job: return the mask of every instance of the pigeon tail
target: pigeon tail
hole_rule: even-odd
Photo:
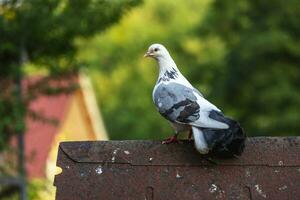
[[[246,135],[245,133],[238,122],[223,115],[221,112],[215,111],[216,112],[211,114],[215,116],[211,116],[209,117],[214,117],[216,120],[221,121],[229,125],[229,129],[212,129],[208,128],[206,129],[202,129],[204,137],[208,145],[209,149],[216,155],[222,157],[226,157],[228,158],[237,156],[241,155],[244,149],[245,145]]]
[[[207,143],[204,137],[204,135],[201,129],[196,127],[192,127],[193,136],[196,150],[202,154],[207,154],[209,152],[209,148]]]

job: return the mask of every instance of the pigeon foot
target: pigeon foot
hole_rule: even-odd
[[[178,143],[177,136],[178,135],[173,135],[172,137],[165,139],[167,140],[162,141],[162,144],[169,144],[174,143]]]

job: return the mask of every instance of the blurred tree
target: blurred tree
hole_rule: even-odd
[[[64,74],[70,75],[78,70],[80,66],[73,57],[76,50],[74,43],[75,37],[87,37],[104,30],[110,25],[116,22],[120,17],[128,8],[137,4],[140,0],[114,0],[110,1],[98,0],[76,0],[72,1],[62,0],[33,0],[27,1],[15,0],[5,0],[0,2],[0,59],[1,63],[0,72],[0,115],[2,116],[0,122],[0,150],[7,147],[7,143],[11,135],[24,129],[23,118],[26,112],[28,102],[33,99],[39,94],[52,95],[59,93],[71,91],[74,87],[70,85],[64,88],[50,88],[47,83],[51,79],[47,76],[28,88],[33,90],[27,90],[23,97],[23,101],[20,102],[16,100],[16,95],[17,89],[15,80],[22,75],[21,66],[27,63],[34,65],[47,70],[50,75],[55,78],[59,78]],[[36,118],[39,115],[31,113]]]
[[[300,25],[297,19],[300,19],[300,5],[299,1],[295,0],[284,1],[280,0],[275,0],[271,2],[264,0],[242,0],[234,3],[228,0],[214,1],[203,24],[201,24],[198,32],[202,39],[217,38],[223,42],[226,47],[226,54],[222,62],[215,72],[208,84],[213,85],[212,94],[223,108],[230,111],[240,119],[247,132],[254,135],[299,135],[300,127],[300,51]]]
[[[222,109],[226,114],[239,120],[250,135],[297,135],[300,129],[299,114],[300,103],[299,82],[299,56],[300,48],[298,36],[299,32],[299,5],[296,0],[292,0],[288,3],[278,0],[273,2],[242,0],[238,2],[226,1],[201,1],[193,0],[184,2],[177,0],[154,1],[147,0],[144,4],[127,13],[120,22],[103,33],[98,35],[92,39],[78,41],[79,50],[78,59],[89,66],[98,94],[99,101],[108,130],[113,139],[163,138],[171,134],[172,130],[169,125],[155,110],[151,96],[158,72],[155,62],[141,58],[150,44],[158,42],[167,46],[179,67],[196,88],[201,90],[208,99]]]
[[[54,95],[73,91],[75,87],[71,78],[69,85],[50,86],[48,82],[52,79],[64,79],[65,82],[70,77],[80,68],[80,64],[74,58],[76,50],[74,43],[75,37],[87,37],[99,32],[103,31],[110,25],[116,22],[126,10],[140,2],[140,0],[75,0],[71,1],[65,0],[0,0],[0,7],[0,114],[1,118],[0,123],[0,151],[7,150],[10,144],[10,138],[15,134],[23,134],[25,129],[24,120],[25,114],[38,120],[49,121],[40,113],[36,113],[28,109],[29,102],[36,98],[39,95]],[[40,69],[44,69],[49,75],[33,83],[26,83],[26,91],[21,94],[21,83],[24,65],[29,64]],[[22,147],[19,153],[19,159],[18,168],[23,181],[24,173]],[[5,167],[0,166],[0,175],[8,173]],[[22,186],[22,199],[25,198],[25,187]],[[20,146],[23,144],[22,137],[18,137]],[[8,185],[9,194],[14,193]],[[6,192],[0,190],[1,195]],[[7,168],[8,163],[4,162]],[[31,190],[30,194],[35,194]]]
[[[120,22],[105,32],[89,40],[78,41],[79,50],[78,59],[90,67],[91,75],[94,81],[101,109],[108,130],[112,139],[154,139],[166,137],[173,133],[173,132],[166,120],[163,120],[156,110],[152,102],[152,90],[155,84],[158,74],[158,70],[156,64],[153,60],[143,58],[143,55],[147,50],[150,44],[158,42],[166,45],[170,50],[176,61],[183,72],[187,73],[191,68],[196,69],[195,61],[189,59],[188,55],[183,55],[184,51],[193,52],[197,52],[201,45],[197,38],[193,35],[195,26],[199,23],[208,5],[209,1],[199,1],[195,0],[183,2],[179,0],[152,1],[148,0],[142,5],[135,8],[124,16]]]

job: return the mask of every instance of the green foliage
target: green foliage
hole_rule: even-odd
[[[56,123],[55,119],[49,119],[40,113],[29,110],[29,103],[40,95],[55,95],[72,92],[76,87],[73,83],[74,74],[78,71],[81,66],[74,57],[76,50],[74,42],[77,37],[88,37],[105,30],[110,25],[117,22],[121,15],[131,7],[140,2],[140,0],[112,0],[108,1],[102,0],[28,0],[24,1],[0,0],[0,114],[1,118],[0,123],[0,151],[11,152],[8,148],[11,143],[11,137],[16,134],[23,134],[25,129],[24,120],[25,115],[36,120],[41,120],[47,123]],[[47,76],[33,82],[26,82],[26,91],[22,91],[22,98],[20,88],[22,77],[25,72],[32,72],[34,71],[43,71]],[[45,199],[44,197],[39,198],[37,191],[44,189],[44,182],[31,184],[29,188],[29,195],[30,199]],[[0,174],[10,174],[10,171],[17,171],[9,167],[13,160],[11,156],[9,161],[2,162],[5,166],[0,166]],[[49,83],[54,79],[64,81],[63,85],[54,86]],[[17,199],[18,195],[14,195],[7,198],[10,199]],[[69,84],[66,84],[68,79],[70,79]],[[19,173],[22,175],[22,168]]]
[[[299,32],[299,5],[296,0],[292,0],[287,3],[277,0],[272,2],[243,0],[236,2],[228,1],[194,1],[183,2],[178,0],[156,1],[149,1],[127,13],[118,24],[92,39],[78,41],[79,52],[78,60],[88,65],[96,87],[101,110],[104,116],[107,127],[112,139],[164,138],[173,132],[169,125],[156,111],[153,105],[151,95],[158,73],[156,63],[142,57],[150,44],[158,42],[166,45],[184,75],[212,102],[222,109],[226,114],[240,120],[248,135],[297,135],[300,129],[299,116],[300,101],[299,86],[299,57],[300,47],[298,38]]]
[[[28,183],[28,199],[33,200],[43,200],[54,199],[55,197],[55,190],[53,184],[53,182],[47,179],[34,179],[29,182]]]
[[[221,106],[235,114],[241,121],[247,131],[252,134],[265,135],[299,135],[300,125],[300,113],[298,112],[300,108],[300,81],[299,77],[300,73],[300,26],[296,19],[300,18],[300,5],[298,1],[292,0],[285,2],[280,0],[276,0],[271,3],[265,0],[259,1],[242,0],[233,4],[232,1],[224,0],[226,1],[215,1],[210,10],[204,25],[199,26],[200,37],[207,38],[217,36],[226,46],[227,52],[221,65],[225,69],[224,72],[215,73],[214,77],[215,83],[212,91]]]
[[[1,45],[0,50],[1,65],[10,67],[1,68],[2,72],[12,71],[11,66],[18,66],[23,52],[24,56],[34,63],[39,64],[43,67],[47,67],[53,73],[57,72],[61,73],[62,69],[66,68],[70,69],[73,65],[73,55],[75,50],[74,45],[74,39],[79,36],[84,37],[90,36],[97,32],[104,30],[109,25],[117,21],[126,8],[135,4],[139,1],[124,0],[120,1],[108,1],[76,0],[71,2],[64,0],[32,0],[19,2],[9,1],[1,6],[2,15],[0,19],[0,41]]]
[[[49,179],[34,179],[29,181],[31,182],[27,182],[28,187],[27,188],[28,192],[28,196],[27,198],[31,200],[50,200],[55,199],[55,187],[53,186],[53,182],[48,180]],[[14,191],[8,190],[10,189],[2,185],[0,186],[1,196],[1,200],[18,200],[20,199],[19,188],[17,187],[13,189],[15,189]],[[7,193],[5,194],[7,195],[3,196],[3,192]]]
[[[112,139],[130,139],[160,138],[168,136],[174,132],[169,125],[157,112],[152,102],[152,90],[156,81],[158,73],[158,69],[154,61],[143,58],[143,55],[151,43],[157,42],[165,44],[170,50],[175,59],[183,71],[187,73],[192,68],[196,68],[195,63],[187,62],[187,56],[181,55],[186,51],[192,54],[197,52],[201,45],[198,40],[193,34],[194,27],[200,22],[205,10],[208,5],[208,1],[188,1],[183,4],[181,1],[167,0],[169,1],[147,1],[141,6],[134,9],[125,15],[119,23],[108,30],[103,34],[97,36],[91,40],[78,41],[79,50],[78,60],[86,64],[90,67],[91,75],[94,81],[101,109],[109,132]]]
[[[80,64],[74,58],[76,50],[74,43],[75,38],[80,37],[87,37],[99,32],[103,31],[110,25],[116,22],[120,17],[128,8],[137,4],[140,0],[116,0],[108,1],[100,0],[96,1],[92,0],[76,0],[72,1],[62,0],[44,0],[12,1],[0,1],[0,58],[1,62],[0,71],[0,114],[2,117],[0,123],[0,150],[6,147],[10,137],[17,132],[21,132],[24,128],[23,119],[27,111],[28,100],[33,100],[40,92],[47,95],[53,95],[70,91],[74,87],[59,89],[61,88],[51,88],[46,81],[50,80],[48,76],[38,82],[43,87],[39,89],[40,85],[36,83],[30,86],[35,92],[26,91],[22,99],[17,97],[19,88],[16,83],[21,78],[23,71],[21,68],[26,64],[43,70],[54,79],[59,79],[66,74],[71,75],[80,68]]]

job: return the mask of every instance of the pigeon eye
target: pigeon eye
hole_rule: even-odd
[[[155,48],[154,51],[156,52],[160,49],[157,48]]]

